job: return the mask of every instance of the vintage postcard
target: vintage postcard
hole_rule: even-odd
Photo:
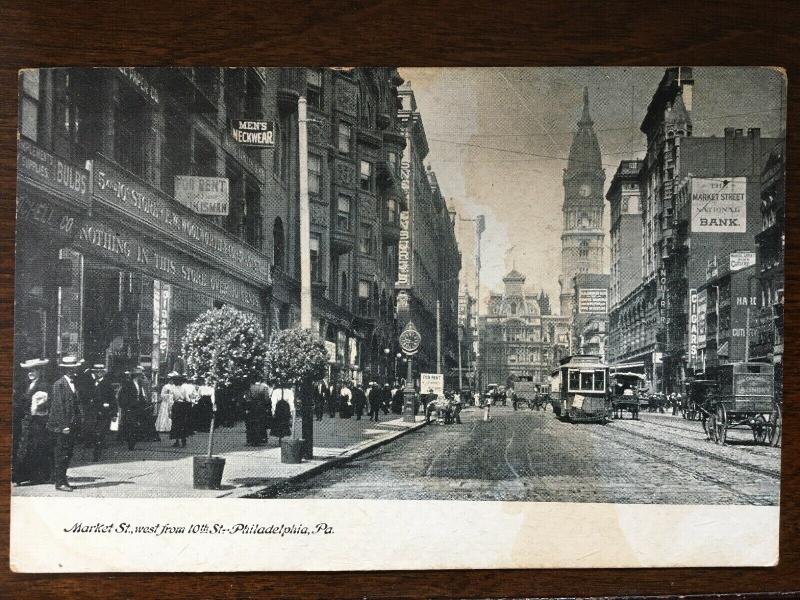
[[[19,572],[310,570],[569,567],[759,566],[777,564],[782,420],[786,78],[782,70],[764,67],[542,68],[32,68],[19,72],[11,535],[10,567]]]

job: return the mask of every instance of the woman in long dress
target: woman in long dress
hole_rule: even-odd
[[[181,395],[180,386],[177,382],[179,375],[175,370],[167,375],[168,382],[162,387],[156,423],[156,430],[159,432],[170,432],[172,427],[170,412],[176,397]]]
[[[204,378],[197,378],[196,384],[184,384],[184,388],[189,394],[187,386],[191,386],[192,412],[191,418],[193,429],[200,432],[209,432],[212,415],[214,407],[214,387],[205,384]]]
[[[170,439],[175,440],[172,447],[186,447],[187,443],[187,437],[191,436],[193,432],[192,421],[192,404],[187,389],[181,383],[182,376],[178,376],[175,381],[175,385],[173,393],[173,402],[171,406],[170,416],[171,420]]]
[[[45,359],[26,361],[20,365],[28,371],[28,385],[14,398],[22,415],[20,424],[15,432],[16,451],[13,457],[12,480],[14,484],[19,485],[23,483],[38,484],[49,482],[51,475],[51,459],[52,455],[51,438],[46,428],[49,412],[49,396],[43,374],[43,368],[49,361]]]
[[[274,409],[271,425],[271,434],[278,439],[279,446],[283,436],[288,438],[291,434],[293,405],[294,399],[293,394],[290,389],[282,388],[275,388],[272,393],[272,402]]]

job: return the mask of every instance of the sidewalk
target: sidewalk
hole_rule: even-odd
[[[424,418],[418,415],[416,424],[405,422],[395,414],[381,415],[382,421],[374,424],[365,416],[360,420],[323,417],[323,421],[315,421],[314,445],[314,459],[297,464],[282,464],[277,439],[271,436],[267,446],[253,448],[245,446],[245,429],[242,423],[234,427],[217,429],[214,438],[214,455],[224,457],[226,461],[221,490],[197,490],[192,487],[193,456],[206,454],[208,433],[197,433],[190,438],[186,448],[173,448],[167,433],[161,433],[162,442],[139,442],[133,452],[117,440],[114,431],[108,434],[108,446],[100,462],[91,462],[92,450],[77,446],[68,473],[70,483],[75,489],[72,493],[58,492],[52,484],[12,487],[12,494],[18,496],[105,497],[135,498],[146,497],[243,497],[298,477],[311,475],[417,429],[425,425]]]

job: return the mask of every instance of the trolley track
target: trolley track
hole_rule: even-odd
[[[698,428],[692,428],[688,426],[682,426],[674,424],[640,420],[640,422],[644,423],[649,426],[656,427],[661,427],[689,433],[698,433],[703,430],[701,421],[689,421],[697,424]],[[747,448],[755,454],[766,457],[770,457],[774,454],[770,450],[772,447],[765,445],[759,445],[754,443],[750,444],[730,444],[726,447],[735,448],[740,445]],[[730,440],[729,441],[737,442],[740,440]],[[691,439],[687,436],[684,437]]]
[[[764,503],[758,497],[743,491],[732,484],[711,475],[706,471],[701,470],[690,467],[685,464],[645,450],[639,446],[627,443],[611,436],[607,436],[604,432],[600,437],[624,447],[628,448],[645,457],[664,463],[677,470],[698,477],[715,485],[723,489],[736,496],[746,499],[748,504],[755,505]],[[765,471],[764,476],[773,476]],[[729,461],[734,465],[741,466],[733,461]],[[662,442],[665,446],[669,444]]]
[[[730,466],[764,476],[779,480],[781,476],[779,471],[775,471],[768,469],[745,463],[714,453],[683,444],[665,440],[633,430],[625,428],[614,428],[614,431],[623,433],[657,443],[663,446],[679,448],[696,455],[712,460],[724,463]]]

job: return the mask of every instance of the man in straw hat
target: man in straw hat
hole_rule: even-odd
[[[20,388],[14,397],[13,414],[12,482],[17,485],[27,482],[34,483],[43,483],[49,480],[52,454],[49,436],[46,427],[49,404],[49,389],[43,377],[43,369],[50,361],[46,359],[31,359],[21,363],[20,367],[27,371],[27,380],[24,388]]]
[[[47,428],[52,437],[54,457],[54,470],[53,477],[56,489],[60,491],[70,492],[74,489],[68,484],[67,471],[72,455],[78,427],[80,423],[80,404],[75,382],[76,371],[82,366],[83,361],[74,356],[64,356],[58,364],[58,368],[62,375],[52,386],[50,411]]]

